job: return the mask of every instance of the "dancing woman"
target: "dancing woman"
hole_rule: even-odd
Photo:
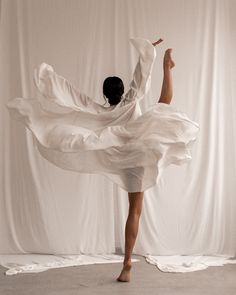
[[[142,114],[139,104],[140,100],[144,98],[150,87],[151,74],[156,55],[156,46],[164,40],[160,39],[153,43],[145,39],[138,38],[130,40],[139,53],[139,57],[128,92],[124,95],[124,86],[122,80],[118,77],[109,77],[104,80],[103,87],[104,98],[110,103],[108,107],[96,102],[76,88],[68,81],[54,71],[53,67],[45,63],[40,64],[35,70],[34,77],[35,85],[43,96],[31,98],[18,97],[8,102],[7,106],[12,115],[32,131],[37,149],[44,158],[62,169],[86,173],[98,173],[104,175],[128,192],[129,206],[129,212],[125,229],[125,252],[122,271],[116,281],[125,282],[130,281],[131,257],[137,235],[145,190],[155,185],[166,167],[171,164],[179,165],[191,160],[190,147],[195,140],[199,129],[198,123],[190,120],[186,114],[169,105],[173,96],[172,82],[172,69],[175,65],[171,56],[171,49],[167,49],[164,56],[163,66],[164,74],[160,98],[149,110]]]

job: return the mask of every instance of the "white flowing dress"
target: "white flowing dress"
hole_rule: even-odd
[[[147,94],[150,87],[151,75],[156,55],[156,49],[149,40],[139,38],[129,39],[139,53],[139,59],[135,69],[129,90],[118,105],[107,107],[100,105],[86,95],[82,93],[64,78],[56,73],[51,65],[42,62],[35,70],[34,77],[35,84],[42,95],[40,98],[15,98],[7,103],[7,107],[14,118],[23,122],[26,127],[32,131],[38,150],[42,156],[55,165],[64,169],[85,173],[98,173],[106,176],[125,190],[131,192],[144,191],[157,183],[164,169],[170,164],[180,165],[192,159],[191,154],[191,148],[199,130],[199,124],[190,120],[186,114],[168,104],[162,103],[154,103],[143,115],[138,102]]]

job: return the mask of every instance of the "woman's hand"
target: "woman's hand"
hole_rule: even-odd
[[[153,46],[155,46],[162,42],[164,40],[160,38],[160,39],[152,43]]]

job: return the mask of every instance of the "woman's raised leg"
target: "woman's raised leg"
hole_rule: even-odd
[[[131,259],[132,253],[138,232],[139,222],[140,216],[142,211],[142,207],[144,192],[136,192],[134,193],[128,193],[129,203],[129,211],[125,229],[125,255],[123,264],[123,268],[120,275],[117,279],[119,281],[124,282],[128,282],[130,279],[130,273],[132,265],[131,264]]]
[[[175,64],[171,56],[172,50],[171,48],[170,48],[166,50],[165,53],[163,61],[163,73],[164,71],[162,86],[160,97],[158,102],[169,104],[170,104],[171,100],[172,100],[173,92],[172,72],[172,68],[176,65]]]

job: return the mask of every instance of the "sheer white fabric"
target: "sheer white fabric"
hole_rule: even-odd
[[[83,255],[45,255],[29,254],[25,255],[15,254],[10,255],[0,255],[0,265],[1,265],[8,269],[5,272],[6,275],[14,275],[22,273],[36,273],[46,271],[50,269],[60,268],[65,267],[86,265],[93,264],[118,263],[123,263],[123,256],[113,254],[95,255],[97,254]],[[140,259],[132,259],[132,262],[138,262]]]
[[[44,95],[44,99],[38,99],[17,98],[10,101],[7,105],[13,116],[25,124],[33,133],[36,138],[36,144],[42,156],[54,164],[64,169],[87,173],[100,173],[106,175],[117,184],[128,192],[136,192],[143,191],[155,185],[165,168],[172,163],[179,165],[191,160],[190,147],[196,139],[199,128],[198,124],[190,120],[187,115],[164,103],[155,104],[149,111],[142,115],[140,111],[139,102],[150,88],[151,73],[156,55],[155,48],[149,40],[135,38],[130,40],[139,53],[139,58],[129,90],[118,105],[107,107],[99,104],[77,89],[64,78],[56,73],[50,65],[43,63],[35,70],[34,81],[40,92]]]
[[[206,269],[210,266],[222,266],[228,264],[236,264],[236,260],[229,257],[219,256],[189,256],[191,255],[185,256],[176,255],[174,256],[158,256],[146,255],[146,261],[152,264],[157,266],[159,270],[164,271],[162,272],[183,273],[197,271]]]
[[[174,96],[170,106],[182,111],[199,124],[201,131],[192,151],[192,160],[181,166],[170,165],[165,171],[157,184],[145,192],[144,205],[134,253],[154,255],[235,255],[236,246],[235,151],[235,97],[236,93],[235,84],[235,1],[221,1],[147,0],[114,1],[110,0],[88,1],[72,0],[10,1],[4,0],[1,5],[0,48],[0,91],[1,103],[0,108],[1,132],[0,153],[1,157],[0,194],[0,253],[39,253],[66,254],[113,253],[116,247],[124,248],[124,228],[128,208],[127,193],[102,175],[83,174],[58,168],[43,158],[35,148],[32,133],[22,125],[10,118],[6,103],[15,97],[38,98],[32,79],[33,68],[45,61],[83,93],[93,98],[96,103],[103,104],[102,83],[107,76],[114,75],[121,77],[127,89],[137,62],[137,53],[129,43],[129,39],[136,36],[154,41],[160,37],[164,40],[157,49],[157,54],[150,91],[139,103],[142,114],[158,100],[162,79],[162,59],[166,48],[173,48],[173,55],[176,65],[173,70]]]
[[[46,255],[28,254],[26,255],[14,254],[12,255],[0,255],[0,265],[4,266],[7,270],[5,272],[6,275],[14,275],[22,273],[36,273],[46,271],[50,269],[75,266],[94,264],[117,263],[123,263],[123,256],[112,254],[107,254],[99,255],[95,254],[85,255]],[[163,272],[182,273],[197,271],[206,269],[210,266],[222,266],[226,264],[236,264],[236,260],[229,257],[221,256],[182,256],[178,255],[164,256],[159,256],[145,255],[146,261],[151,264],[156,265],[158,269]],[[132,258],[132,262],[138,262],[141,260]]]

